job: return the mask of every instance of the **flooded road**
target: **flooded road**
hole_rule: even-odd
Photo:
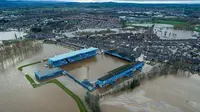
[[[29,57],[29,59],[25,59],[22,61],[13,65],[12,65],[4,71],[0,70],[0,100],[1,98],[0,107],[0,111],[3,112],[53,112],[57,111],[62,112],[70,111],[73,112],[77,112],[78,108],[74,100],[62,90],[54,84],[50,84],[34,89],[29,83],[22,73],[17,70],[17,67],[26,64],[40,60],[50,57],[54,56],[55,54],[59,54],[64,53],[69,51],[68,49],[54,45],[52,45],[44,44],[43,47],[42,51],[37,54],[33,56]]]

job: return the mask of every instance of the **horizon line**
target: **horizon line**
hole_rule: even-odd
[[[110,3],[108,2],[113,3],[123,3],[138,4],[200,4],[200,1],[187,1],[189,0],[185,1],[186,0],[178,1],[170,1],[172,0],[166,1],[159,1],[153,0],[147,1],[149,0],[143,1],[122,1],[124,0],[115,1],[103,0],[105,1],[101,0],[100,1],[92,0],[79,0],[75,1],[65,0],[7,0],[5,1],[10,1],[15,2],[13,1],[20,2],[59,2],[68,3],[66,2],[73,3]]]

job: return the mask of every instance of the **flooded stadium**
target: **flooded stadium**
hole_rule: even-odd
[[[94,81],[99,78],[105,75],[109,71],[110,71],[127,63],[129,62],[127,62],[122,60],[115,57],[112,57],[108,55],[97,55],[97,56],[84,60],[67,65],[66,65],[62,67],[64,69],[77,79],[80,80],[89,79],[90,81]]]
[[[136,88],[130,92],[125,92],[115,95],[110,95],[102,98],[100,103],[103,112],[108,112],[112,111],[121,112],[141,112],[139,111],[155,112],[160,111],[167,112],[171,111],[176,112],[200,112],[200,100],[199,95],[200,91],[198,89],[199,81],[200,79],[198,75],[187,76],[177,75],[170,75],[168,76],[163,76],[150,80],[143,81],[140,86]],[[53,84],[49,84],[35,89],[31,87],[29,83],[22,73],[17,70],[17,67],[26,64],[40,60],[49,58],[59,54],[65,53],[70,51],[69,49],[63,47],[50,44],[43,44],[43,48],[41,52],[22,61],[11,66],[5,70],[0,72],[0,88],[1,86],[0,96],[2,101],[0,104],[0,108],[4,111],[14,111],[18,112],[23,111],[29,111],[31,108],[31,111],[46,112],[54,112],[59,110],[59,112],[65,111],[76,112],[79,110],[74,100],[58,87]],[[66,70],[75,77],[80,80],[87,78],[92,81],[94,81],[98,78],[103,76],[106,73],[111,70],[127,63],[124,61],[117,58],[105,55],[98,55],[97,56],[78,62],[61,67]],[[56,77],[60,82],[76,94],[83,100],[86,90],[66,76],[60,76]],[[46,63],[41,63],[29,67],[25,67],[23,72],[30,74],[34,79],[34,71],[45,69],[44,64]]]

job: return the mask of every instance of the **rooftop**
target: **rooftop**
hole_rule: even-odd
[[[62,71],[62,69],[58,68],[51,68],[53,69],[49,69],[44,71],[38,71],[34,73],[39,77],[48,76],[50,74],[60,71]]]
[[[49,58],[49,60],[54,61],[56,61],[71,57],[75,56],[82,53],[86,53],[92,51],[98,50],[98,48],[95,48],[92,47],[88,48],[87,49],[85,48],[80,50],[74,51],[67,53],[55,56],[51,58]]]
[[[103,81],[104,81],[116,75],[117,75],[122,72],[126,70],[127,70],[135,65],[139,64],[141,62],[132,62],[134,63],[124,65],[115,69],[112,70],[108,72],[109,73],[104,76],[98,79],[98,80]]]

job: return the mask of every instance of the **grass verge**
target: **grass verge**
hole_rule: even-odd
[[[83,103],[80,98],[67,88],[61,83],[57,80],[55,79],[49,81],[46,83],[53,83],[57,85],[58,86],[63,90],[75,100],[77,104],[80,111],[81,112],[87,112],[87,111]]]
[[[27,74],[25,76],[32,86],[34,88],[36,88],[42,85],[49,83],[53,83],[57,85],[58,86],[63,90],[75,100],[77,104],[80,111],[81,112],[87,112],[87,110],[84,105],[80,98],[67,88],[61,83],[56,79],[50,80],[44,83],[38,84],[36,84],[34,80]]]
[[[18,70],[21,71],[23,70],[23,68],[28,66],[40,63],[47,61],[49,59],[43,59],[45,60],[35,62],[28,64],[18,67]]]
[[[34,80],[27,74],[25,76],[32,86],[34,88],[41,86],[39,85],[41,84],[36,84]]]

